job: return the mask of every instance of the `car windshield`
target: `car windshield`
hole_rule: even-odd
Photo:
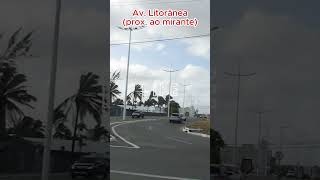
[[[172,116],[179,117],[179,114],[172,114]]]

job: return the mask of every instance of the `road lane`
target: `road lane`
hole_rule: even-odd
[[[111,168],[112,170],[147,174],[171,177],[177,177],[208,180],[209,179],[209,139],[201,137],[189,135],[181,131],[183,124],[171,124],[166,120],[157,120],[155,121],[147,121],[120,125],[115,128],[116,133],[128,141],[140,147],[141,148],[135,149],[121,148],[111,147]],[[111,180],[123,179],[126,175],[124,174],[111,173]],[[128,146],[128,144],[117,138],[116,145]],[[130,179],[134,179],[135,175],[127,175]],[[113,146],[115,143],[111,143]],[[156,179],[154,176],[152,179]]]

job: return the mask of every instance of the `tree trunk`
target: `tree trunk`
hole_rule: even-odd
[[[78,126],[77,128],[79,116],[79,107],[77,102],[76,104],[76,108],[77,110],[75,122],[73,135],[72,142],[72,148],[71,152],[73,153],[74,152],[76,137],[77,139],[77,130]]]
[[[5,105],[4,103],[0,101],[0,135],[4,135],[6,131],[6,114]]]

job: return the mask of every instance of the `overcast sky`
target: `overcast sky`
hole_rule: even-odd
[[[164,96],[168,94],[169,74],[162,70],[167,69],[172,63],[172,68],[181,70],[172,74],[172,91],[174,100],[178,102],[182,107],[183,97],[183,87],[179,84],[192,84],[186,88],[185,106],[195,105],[201,113],[209,113],[210,95],[210,44],[209,37],[197,38],[169,41],[165,41],[132,45],[131,53],[129,78],[128,93],[132,92],[135,84],[139,84],[143,85],[145,98],[148,98],[151,90],[155,91],[157,95]],[[123,18],[130,18],[134,9],[145,10],[155,8],[166,10],[169,9],[184,9],[189,11],[189,18],[196,18],[200,21],[198,27],[163,27],[165,26],[154,27],[148,26],[143,29],[132,32],[132,41],[139,41],[168,38],[190,36],[209,34],[210,11],[209,0],[179,1],[172,3],[172,1],[163,1],[155,3],[136,1],[130,1],[124,0],[120,1],[116,0],[111,0],[110,7],[111,5],[111,44],[117,43],[128,42],[130,32],[121,30],[118,28],[121,24]],[[128,45],[110,45],[111,54],[110,63],[111,71],[120,70],[122,75],[117,83],[120,87],[122,93],[120,97],[124,98],[125,81]]]
[[[213,57],[217,64],[217,107],[213,125],[223,136],[228,144],[234,143],[234,136],[237,80],[227,76],[223,72],[237,73],[237,63],[241,63],[241,73],[258,73],[250,78],[245,77],[241,79],[239,124],[238,139],[240,144],[247,143],[257,143],[258,126],[257,115],[251,111],[266,110],[272,111],[263,115],[262,135],[273,144],[279,145],[279,127],[285,125],[290,127],[283,131],[285,144],[312,145],[314,149],[303,146],[286,151],[285,162],[294,163],[300,162],[312,165],[320,162],[320,137],[319,129],[320,121],[319,110],[320,104],[319,97],[320,83],[319,60],[320,56],[319,47],[320,38],[319,13],[320,2],[315,0],[306,1],[292,0],[251,1],[247,0],[240,1],[222,0],[216,0],[212,9],[214,16],[211,22],[223,28],[215,33],[215,53]]]
[[[106,1],[94,0],[89,1],[81,0],[70,0],[66,1],[62,1],[61,17],[60,40],[57,75],[56,96],[56,104],[75,93],[78,88],[80,75],[86,72],[93,72],[101,76],[106,72],[107,53],[107,41],[108,35],[106,29],[108,28],[107,23]],[[20,27],[23,27],[23,33],[35,30],[32,43],[33,45],[31,51],[37,58],[21,59],[17,60],[19,71],[26,74],[28,79],[28,91],[39,99],[34,105],[35,109],[26,111],[28,115],[46,121],[47,106],[48,98],[49,79],[51,60],[53,29],[53,25],[55,1],[47,0],[30,0],[26,1],[16,0],[2,0],[0,3],[0,32],[5,33],[5,38],[9,38],[12,33]],[[6,45],[7,41],[3,40],[0,46]]]

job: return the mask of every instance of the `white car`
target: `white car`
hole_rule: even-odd
[[[170,117],[169,118],[169,122],[172,123],[181,123],[185,120],[181,118],[180,114],[176,113],[172,113]]]
[[[293,170],[289,170],[286,175],[288,177],[296,177],[296,172]]]

